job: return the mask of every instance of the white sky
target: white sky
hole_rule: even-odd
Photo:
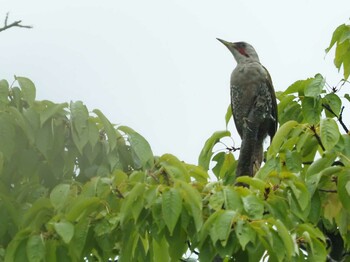
[[[229,81],[231,72],[235,65],[233,57],[225,47],[217,41],[216,37],[231,41],[246,41],[252,44],[258,52],[261,61],[270,71],[276,90],[282,91],[295,81],[313,76],[318,72],[324,75],[332,86],[342,78],[333,65],[332,55],[325,56],[324,49],[328,46],[332,33],[337,26],[348,21],[350,8],[349,0],[320,1],[302,0],[287,1],[275,0],[256,1],[223,0],[219,1],[181,0],[174,1],[158,0],[102,1],[70,0],[52,1],[0,0],[0,28],[7,12],[10,12],[9,22],[21,19],[23,23],[35,26],[31,30],[14,28],[0,33],[0,78],[12,82],[14,75],[29,77],[37,85],[37,99],[47,99],[56,102],[83,101],[91,111],[97,107],[115,124],[128,125],[143,135],[150,143],[155,154],[172,153],[186,162],[195,163],[205,141],[214,131],[226,129],[224,117],[229,101]],[[232,125],[236,145],[241,144]]]

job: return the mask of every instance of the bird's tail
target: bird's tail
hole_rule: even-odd
[[[242,139],[242,142],[236,172],[236,177],[248,175],[246,176],[254,176],[255,174],[259,169],[261,165],[263,158],[263,141],[257,141],[256,139],[250,138]]]

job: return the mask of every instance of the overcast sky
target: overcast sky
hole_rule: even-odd
[[[22,19],[24,24],[33,25],[31,30],[15,28],[0,33],[0,78],[12,82],[14,75],[29,77],[36,84],[38,100],[47,99],[56,102],[83,101],[91,111],[95,108],[101,109],[112,123],[130,126],[144,136],[150,143],[155,154],[172,153],[186,162],[195,163],[205,141],[214,131],[226,129],[224,117],[229,101],[229,81],[231,72],[235,65],[233,57],[225,47],[217,41],[216,37],[231,41],[246,41],[252,44],[258,52],[261,62],[269,69],[276,90],[281,91],[297,80],[313,76],[317,73],[322,73],[333,86],[342,78],[333,65],[331,54],[325,57],[324,49],[328,46],[332,33],[337,26],[348,21],[350,14],[350,0],[318,1],[296,0],[287,2],[279,0],[267,1],[222,0],[218,1],[190,0],[168,1],[164,0],[112,1],[61,0],[55,1],[0,0],[0,28],[7,12],[10,12],[9,22]],[[231,127],[237,147],[240,143],[233,126]]]

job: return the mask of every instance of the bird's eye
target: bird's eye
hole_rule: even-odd
[[[247,45],[243,42],[239,42],[238,45],[239,48],[245,48],[246,46]]]

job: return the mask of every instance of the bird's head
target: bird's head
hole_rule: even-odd
[[[233,42],[235,43],[230,42],[217,38],[217,40],[224,44],[230,51],[233,55],[238,64],[244,62],[254,61],[259,62],[259,58],[254,48],[249,44],[245,42]]]

